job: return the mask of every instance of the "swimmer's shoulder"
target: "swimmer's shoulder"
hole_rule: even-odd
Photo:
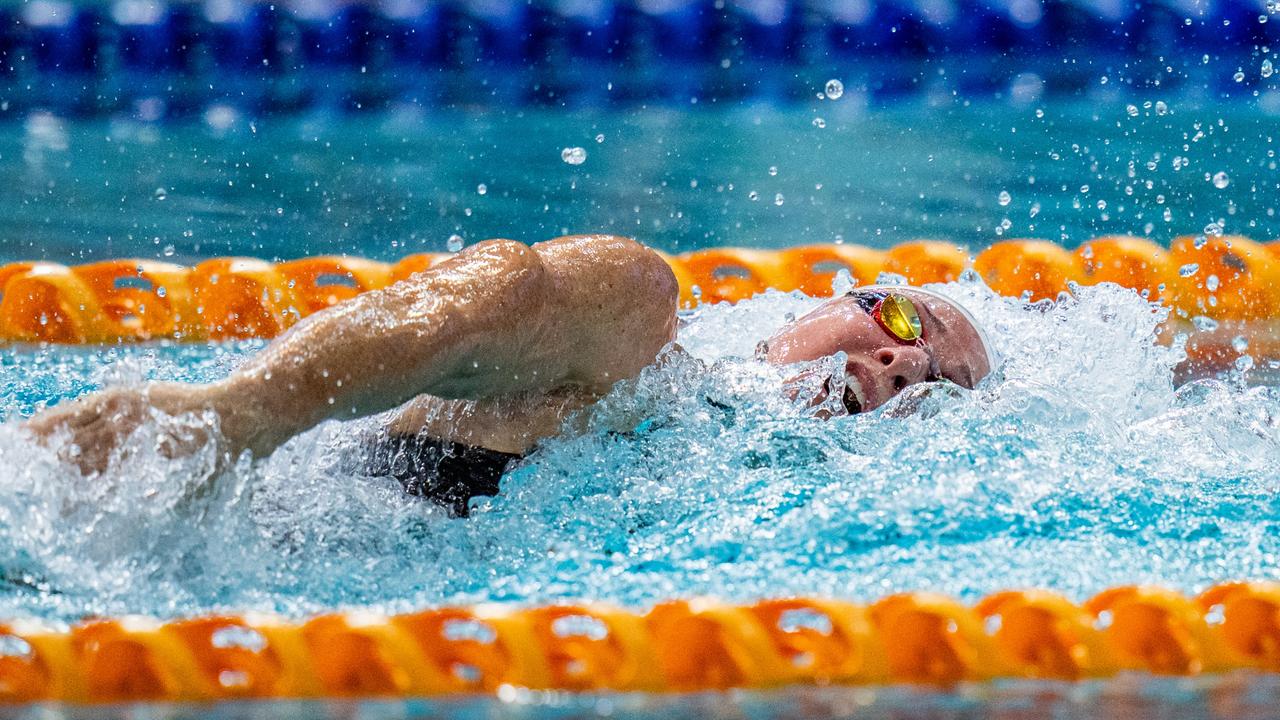
[[[631,306],[663,314],[667,312],[674,314],[679,290],[677,279],[671,267],[658,252],[633,239],[617,235],[594,234],[565,236],[533,245],[533,249],[541,256],[548,273],[559,281],[562,290],[584,290],[595,294],[600,301],[620,300]]]

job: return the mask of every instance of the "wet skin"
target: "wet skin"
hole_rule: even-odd
[[[512,453],[526,453],[541,439],[560,433],[565,418],[606,392],[617,381],[638,375],[675,336],[678,286],[669,266],[658,255],[627,238],[598,235],[565,237],[529,246],[509,240],[485,241],[388,288],[366,293],[303,320],[224,380],[206,385],[164,383],[112,388],[56,406],[30,419],[25,426],[41,443],[62,438],[61,454],[87,474],[105,470],[115,449],[156,410],[171,415],[203,411],[210,420],[207,432],[176,437],[161,449],[172,457],[190,452],[213,440],[227,462],[246,452],[261,458],[292,437],[326,420],[356,418],[392,410],[387,429],[398,434],[426,433],[441,439]],[[768,362],[791,365],[845,351],[859,409],[871,410],[908,385],[939,376],[969,388],[989,370],[977,333],[949,303],[903,289],[921,308],[925,342],[913,347],[894,340],[850,298],[836,298],[779,331],[769,342]]]
[[[766,342],[765,358],[772,364],[787,365],[810,361],[844,352],[847,357],[845,373],[856,402],[851,411],[876,409],[909,385],[934,380],[948,380],[969,389],[990,372],[989,362],[979,334],[964,315],[945,300],[907,288],[893,287],[882,290],[905,295],[915,304],[923,324],[923,337],[914,344],[902,341],[893,336],[851,297],[838,297],[784,327]]]

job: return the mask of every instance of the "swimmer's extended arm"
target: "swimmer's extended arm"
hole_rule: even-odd
[[[530,246],[503,240],[482,242],[398,284],[368,293],[307,318],[222,382],[204,386],[163,384],[146,388],[147,401],[168,412],[211,410],[217,414],[233,457],[245,449],[261,457],[291,437],[327,419],[360,417],[394,408],[423,393],[446,398],[482,398],[514,392],[573,387],[601,393],[616,381],[638,373],[674,335],[677,286],[665,261],[634,241],[610,236],[573,236]],[[91,428],[122,402],[108,393],[92,396],[33,418],[28,425],[38,434],[47,434],[59,426],[71,428],[79,446],[96,443]]]

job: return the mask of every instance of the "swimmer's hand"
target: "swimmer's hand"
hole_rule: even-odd
[[[158,383],[149,385],[111,388],[64,403],[43,412],[27,421],[23,426],[42,444],[47,445],[54,440],[65,440],[57,450],[61,459],[74,465],[86,476],[104,472],[116,453],[136,430],[155,419],[157,412],[175,416],[203,410],[207,405],[202,386],[167,383]],[[203,431],[185,427],[182,432],[165,432],[160,435],[158,449],[163,456],[173,458],[189,454],[209,441],[214,432],[211,428]]]

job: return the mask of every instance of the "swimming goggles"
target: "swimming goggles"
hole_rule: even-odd
[[[923,339],[923,325],[918,311],[914,303],[903,294],[862,289],[854,289],[847,294],[892,337],[906,344],[916,344]]]

